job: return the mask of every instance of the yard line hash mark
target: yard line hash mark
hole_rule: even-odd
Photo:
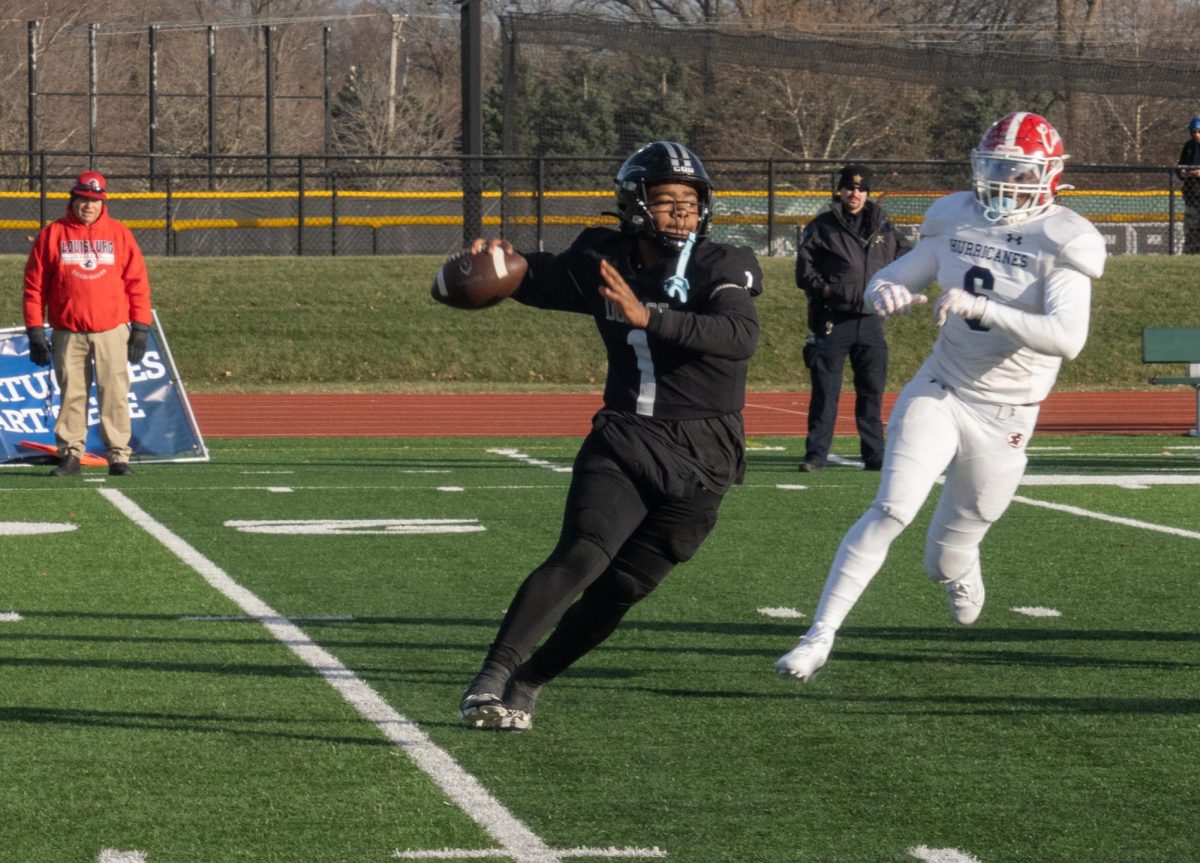
[[[36,535],[69,532],[77,529],[77,525],[73,523],[0,521],[0,536]]]
[[[557,852],[562,859],[579,858],[609,858],[620,859],[643,858],[665,858],[668,853],[656,847],[648,848],[580,848],[562,849]],[[504,856],[500,849],[469,850],[465,849],[440,849],[442,850],[395,851],[392,856],[398,859],[423,859],[452,860],[491,859]]]
[[[494,448],[485,450],[489,453],[508,457],[529,465],[546,469],[559,473],[572,473],[572,467],[558,466],[547,460],[535,458],[516,449],[504,448]]]
[[[1019,495],[1014,497],[1014,501],[1048,509],[1130,527],[1138,528],[1192,539],[1200,539],[1200,532],[1171,527],[1088,510],[1072,506],[1041,501]]]
[[[409,519],[302,519],[226,520],[223,525],[244,533],[300,535],[411,535],[472,533],[485,531],[486,527],[480,524],[476,518],[432,519],[413,518]]]
[[[403,753],[500,846],[504,856],[518,863],[562,863],[564,854],[553,849],[489,793],[476,778],[461,767],[448,753],[437,746],[415,723],[394,709],[387,701],[332,654],[312,641],[304,632],[117,489],[105,488],[98,492],[132,522],[153,537],[247,615],[264,618],[263,625],[284,646],[314,671]]]

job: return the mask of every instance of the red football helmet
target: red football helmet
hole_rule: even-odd
[[[1028,112],[1013,112],[996,121],[983,135],[978,146],[971,154],[972,175],[974,192],[987,221],[997,222],[1003,219],[1022,219],[1041,212],[1053,203],[1067,156],[1063,152],[1062,140],[1055,128],[1042,116]]]

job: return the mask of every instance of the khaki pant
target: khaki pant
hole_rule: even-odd
[[[94,378],[96,383],[101,431],[109,463],[128,462],[130,455],[131,420],[128,405],[129,380],[127,361],[128,326],[122,325],[106,332],[76,332],[55,329],[52,340],[54,373],[61,392],[61,409],[54,427],[59,457],[80,456],[85,452],[90,389]]]

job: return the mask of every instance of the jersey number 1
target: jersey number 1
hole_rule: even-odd
[[[648,343],[646,331],[642,329],[631,329],[626,340],[633,349],[635,354],[640,375],[640,382],[635,413],[642,416],[653,416],[656,397],[656,378],[655,369]]]

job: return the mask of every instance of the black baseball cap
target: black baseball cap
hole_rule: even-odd
[[[839,176],[837,188],[839,189],[856,187],[869,192],[871,187],[871,172],[866,166],[859,164],[849,164],[842,169]]]

